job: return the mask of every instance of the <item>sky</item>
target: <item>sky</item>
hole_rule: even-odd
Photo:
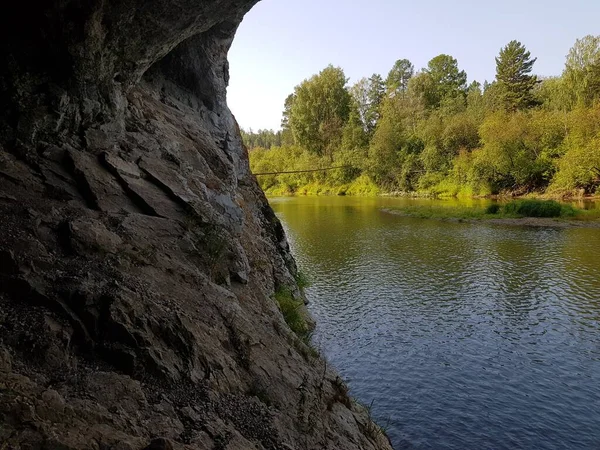
[[[344,70],[350,85],[362,78],[378,73],[385,77],[396,60],[408,58],[418,70],[426,66],[428,61],[443,52],[456,58],[461,69],[466,71],[469,81],[492,81],[495,76],[495,59],[501,48],[514,39],[522,42],[537,60],[533,71],[540,76],[561,75],[567,53],[577,39],[589,34],[600,35],[600,0],[453,0],[262,0],[247,14],[239,28],[229,54],[230,76],[228,103],[240,126],[245,129],[279,129],[284,101],[297,85],[331,64]]]

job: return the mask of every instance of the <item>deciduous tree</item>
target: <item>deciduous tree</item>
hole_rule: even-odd
[[[296,143],[319,155],[330,154],[341,142],[343,128],[348,118],[350,110],[350,95],[346,87],[347,79],[342,69],[330,65],[318,74],[300,84],[295,90],[295,97],[291,106],[289,118],[289,124]]]
[[[567,90],[571,95],[574,104],[578,104],[584,106],[589,106],[595,101],[600,98],[600,36],[596,36],[588,35],[581,39],[578,39],[575,44],[570,50],[566,61],[564,75]]]

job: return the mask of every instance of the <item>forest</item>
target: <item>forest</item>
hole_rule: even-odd
[[[540,78],[534,71],[536,59],[518,40],[508,43],[496,57],[496,77],[491,83],[467,82],[467,75],[453,56],[442,54],[431,59],[425,68],[418,70],[406,59],[397,60],[386,77],[375,74],[350,86],[342,68],[330,66],[298,85],[285,101],[280,130],[241,131],[249,151],[251,168],[255,174],[289,172],[335,167],[330,170],[257,176],[262,187],[270,195],[299,194],[372,195],[383,194],[438,196],[541,195],[557,197],[577,197],[600,194],[600,36],[587,36],[577,40],[567,55],[563,73],[558,77]]]

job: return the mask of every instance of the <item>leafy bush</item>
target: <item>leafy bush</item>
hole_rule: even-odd
[[[545,217],[543,218],[559,217],[562,215],[574,215],[574,211],[571,207],[564,205],[552,200],[542,201],[544,200],[516,200],[504,205],[503,210],[504,214],[515,215],[525,217]]]

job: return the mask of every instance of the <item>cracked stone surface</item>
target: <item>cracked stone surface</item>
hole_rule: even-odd
[[[225,98],[228,75],[227,52],[240,21],[257,0],[90,0],[53,0],[40,7],[35,1],[10,2],[0,16],[0,253],[0,449],[86,449],[103,450],[180,449],[389,449],[389,443],[371,422],[366,411],[348,398],[346,387],[328,363],[309,350],[287,326],[272,296],[277,288],[286,286],[302,299],[294,281],[297,270],[281,226],[249,170],[247,153]]]

